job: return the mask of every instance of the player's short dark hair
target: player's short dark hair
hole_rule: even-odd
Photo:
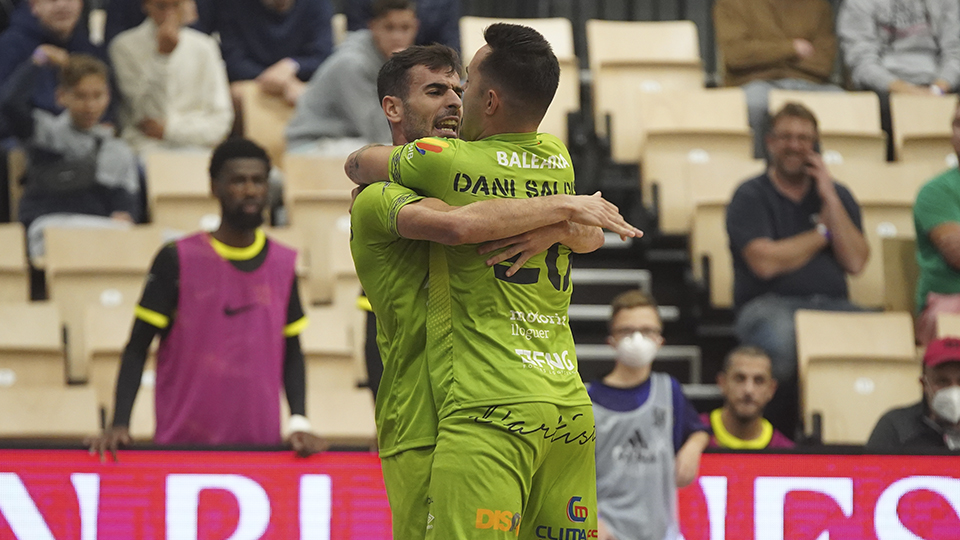
[[[608,329],[612,331],[612,323],[617,314],[622,310],[643,307],[649,307],[657,311],[657,304],[653,296],[639,289],[635,289],[626,291],[617,295],[611,302],[612,313],[608,322]]]
[[[560,71],[559,63],[549,43],[538,31],[526,26],[503,23],[495,23],[485,29],[484,37],[492,52],[477,66],[486,83],[504,93],[504,98],[511,113],[540,121],[554,98],[558,87]]]
[[[248,158],[259,159],[263,161],[268,171],[271,167],[270,158],[264,149],[253,141],[242,138],[231,138],[223,142],[216,147],[212,154],[209,169],[211,181],[215,181],[228,160],[240,158]]]
[[[371,20],[379,18],[384,16],[391,11],[398,10],[410,10],[415,11],[415,3],[410,0],[376,0],[373,4],[371,10],[372,15]]]
[[[93,75],[102,78],[105,82],[109,80],[109,69],[105,63],[91,55],[79,53],[80,54],[70,54],[66,63],[61,69],[59,73],[59,85],[63,88],[70,89],[75,87],[84,77]]]
[[[813,125],[815,133],[819,134],[818,127],[818,122],[814,113],[808,107],[796,102],[787,102],[769,119],[768,133],[772,133],[774,128],[781,119],[789,117],[802,119],[811,122]]]
[[[421,46],[412,46],[402,51],[393,54],[379,70],[377,81],[378,96],[381,103],[385,96],[395,96],[404,101],[408,98],[410,77],[409,72],[415,66],[422,65],[433,71],[445,69],[447,73],[459,73],[461,66],[459,56],[455,50],[445,45],[436,44]]]
[[[725,373],[728,372],[732,364],[734,358],[742,356],[760,358],[765,358],[769,360],[769,355],[765,350],[759,347],[751,345],[740,345],[733,349],[725,356],[721,371]]]

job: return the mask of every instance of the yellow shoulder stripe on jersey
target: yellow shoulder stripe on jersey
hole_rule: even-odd
[[[373,311],[372,306],[367,296],[358,296],[356,303],[357,308],[363,311],[371,312]]]
[[[165,329],[169,324],[169,317],[152,310],[143,307],[137,304],[134,309],[134,313],[135,317],[159,329]]]
[[[284,327],[283,334],[287,338],[296,336],[300,334],[305,328],[309,322],[308,317],[304,316],[297,320],[288,324]]]
[[[211,234],[210,241],[213,248],[222,258],[229,260],[250,260],[259,254],[265,245],[266,241],[266,236],[262,229],[257,229],[255,233],[255,238],[253,242],[250,246],[240,248],[227,245],[217,240]]]
[[[718,408],[711,412],[710,417],[710,422],[716,439],[720,446],[726,447],[732,449],[739,449],[754,450],[767,448],[772,439],[773,433],[773,428],[768,420],[761,418],[761,433],[759,437],[751,440],[744,440],[737,437],[728,432],[722,422],[722,409]]]

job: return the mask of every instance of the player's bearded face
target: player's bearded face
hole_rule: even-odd
[[[223,221],[234,228],[242,230],[257,228],[263,223],[263,212],[266,206],[268,187],[267,177],[268,173],[265,163],[256,159],[242,158],[231,160],[226,164],[215,193],[220,201]]]

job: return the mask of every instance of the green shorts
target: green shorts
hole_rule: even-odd
[[[430,482],[426,540],[502,539],[552,539],[577,540],[597,537],[595,446],[596,435],[591,405],[563,407],[547,403],[535,402],[510,405],[472,408],[458,411],[441,420]]]
[[[406,450],[381,459],[382,470],[392,517],[393,538],[397,540],[412,539],[419,540],[423,538],[427,519],[427,494],[429,486],[434,450],[433,446]]]

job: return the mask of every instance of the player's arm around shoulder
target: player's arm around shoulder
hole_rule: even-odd
[[[359,185],[364,185],[379,181],[389,180],[389,166],[391,154],[396,147],[377,144],[369,144],[355,151],[348,156],[344,166],[345,172],[352,181]]]

